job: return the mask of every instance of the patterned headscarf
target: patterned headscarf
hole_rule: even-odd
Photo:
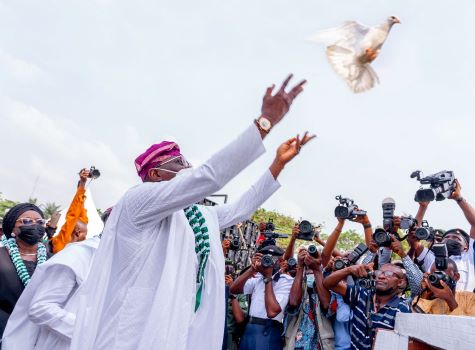
[[[176,143],[168,141],[164,141],[158,144],[154,144],[148,148],[145,152],[138,156],[135,160],[135,164],[137,172],[143,182],[147,175],[149,170],[157,166],[161,163],[170,158],[181,155],[179,146]]]

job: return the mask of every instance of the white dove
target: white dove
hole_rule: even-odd
[[[308,39],[312,41],[323,43],[327,46],[326,53],[329,61],[334,70],[345,79],[352,91],[356,93],[363,92],[374,87],[375,83],[380,83],[377,75],[370,65],[376,58],[379,54],[384,43],[393,25],[401,22],[396,16],[391,16],[383,23],[373,27],[369,27],[356,21],[348,21],[339,27],[321,31]]]

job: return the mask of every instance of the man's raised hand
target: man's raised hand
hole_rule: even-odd
[[[262,116],[268,119],[272,124],[272,125],[276,125],[285,115],[288,111],[293,101],[303,90],[303,86],[306,82],[306,80],[303,80],[287,92],[285,90],[289,82],[293,75],[291,73],[285,80],[280,88],[276,94],[272,95],[275,86],[274,83],[271,87],[267,88],[266,92],[263,98],[263,102],[261,110]]]

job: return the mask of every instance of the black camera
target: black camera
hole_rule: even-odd
[[[312,244],[313,245],[309,245],[307,249],[308,254],[314,258],[318,258],[319,254],[319,252],[317,248],[317,246]]]
[[[239,237],[235,237],[231,240],[230,241],[230,245],[229,249],[234,250],[238,250],[240,247],[240,241]]]
[[[391,235],[385,230],[381,228],[377,228],[374,232],[372,236],[372,238],[376,243],[379,247],[388,247],[392,244]]]
[[[429,282],[436,288],[443,289],[443,287],[439,281],[443,281],[449,285],[451,285],[451,280],[444,270],[446,270],[448,266],[448,252],[446,244],[434,244],[431,249],[435,256],[435,261],[436,271],[430,274],[427,278]]]
[[[272,255],[268,254],[267,254],[263,256],[262,255],[261,261],[261,265],[263,268],[267,268],[273,266],[274,264],[274,260]]]
[[[297,261],[296,259],[292,257],[293,258],[289,258],[287,262],[289,272],[290,271],[296,269],[297,265]]]
[[[365,254],[368,249],[366,245],[362,243],[360,243],[356,248],[347,255],[347,256],[348,257],[335,259],[334,264],[334,270],[340,270],[346,267],[356,264],[359,259]]]
[[[335,209],[335,216],[336,218],[345,219],[350,219],[350,220],[355,218],[358,216],[362,216],[366,215],[367,212],[362,210],[358,210],[358,207],[355,205],[353,200],[349,198],[344,198],[340,195],[339,195],[334,198],[339,201],[340,205],[338,205]]]
[[[414,200],[417,202],[441,201],[449,197],[455,189],[455,179],[454,172],[445,170],[425,177],[421,177],[422,172],[418,170],[411,173],[411,178],[415,178],[419,181],[421,185],[429,185],[429,188],[421,188],[416,192]]]
[[[417,221],[414,217],[410,216],[402,216],[401,218],[400,225],[400,229],[405,230],[409,230],[414,227],[417,223]]]
[[[264,247],[272,245],[276,245],[276,239],[279,238],[286,238],[289,236],[286,234],[282,234],[274,232],[275,228],[275,226],[271,219],[266,223],[266,227],[263,233],[265,240],[261,243],[261,247]]]
[[[373,271],[368,271],[368,276],[365,278],[361,278],[356,281],[356,282],[361,288],[370,289],[375,289],[376,285],[376,279]]]
[[[427,221],[423,219],[422,226],[416,229],[415,234],[416,238],[419,240],[433,241],[435,238],[435,230],[431,227],[429,225]]]
[[[394,199],[390,197],[386,197],[382,202],[383,216],[383,227],[385,231],[391,232],[393,228],[393,223],[394,213],[396,205]]]
[[[91,166],[89,172],[88,178],[96,179],[100,177],[101,173],[100,173],[99,169],[96,169],[95,166]]]
[[[306,220],[302,220],[299,224],[298,226],[299,230],[299,234],[297,235],[297,239],[299,239],[309,241],[313,241],[314,236],[319,234],[318,233],[318,232],[315,228],[310,222]]]

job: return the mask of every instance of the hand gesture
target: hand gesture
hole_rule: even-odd
[[[276,159],[280,164],[285,165],[297,155],[300,151],[301,147],[308,143],[311,140],[317,136],[315,135],[308,135],[308,132],[305,132],[301,140],[299,135],[288,140],[279,146],[277,150]]]
[[[82,169],[81,169],[79,173],[80,181],[80,185],[84,185],[83,186],[86,184],[89,174],[89,170],[88,170],[84,168]]]
[[[449,306],[454,304],[455,303],[456,305],[455,297],[453,292],[444,281],[440,281],[440,283],[443,288],[441,289],[434,286],[428,281],[426,276],[425,278],[427,288],[431,291],[436,298],[439,298],[445,300]]]
[[[261,271],[261,259],[263,255],[260,253],[255,253],[251,259],[251,269],[253,270],[254,274]]]
[[[300,232],[298,224],[296,223],[293,228],[292,231],[291,239],[294,240],[296,240],[298,235]]]
[[[321,262],[321,257],[317,258],[313,258],[313,257],[307,254],[307,255],[304,260],[305,265],[310,269],[313,271],[318,271],[320,270]]]
[[[302,81],[291,89],[288,93],[284,91],[293,75],[291,73],[283,83],[278,92],[273,96],[272,93],[275,86],[274,84],[266,90],[263,100],[261,111],[262,115],[266,117],[273,124],[271,125],[276,125],[285,115],[288,111],[293,101],[303,90],[303,86],[306,82],[306,80]]]
[[[230,286],[233,282],[233,279],[231,275],[225,275],[225,284],[226,286]]]
[[[298,254],[297,258],[297,262],[298,266],[303,267],[304,267],[305,263],[304,261],[306,256],[308,255],[308,253],[306,249],[301,249]]]
[[[374,254],[378,252],[379,247],[376,242],[372,239],[371,240],[369,244],[368,249],[371,253],[373,253]]]
[[[456,178],[455,180],[455,188],[453,192],[452,193],[449,198],[452,199],[456,200],[462,197],[461,192],[462,188],[458,180]]]
[[[407,255],[406,254],[402,246],[401,242],[392,235],[391,234],[391,239],[392,241],[391,246],[390,246],[392,251],[402,258],[403,258]]]
[[[348,268],[351,274],[352,275],[358,278],[364,278],[368,276],[368,271],[372,271],[373,267],[373,263],[365,265],[361,264],[353,265],[346,268],[347,270]]]
[[[400,227],[401,222],[401,218],[398,216],[394,216],[393,219],[393,227],[392,232],[397,234],[398,231]]]

